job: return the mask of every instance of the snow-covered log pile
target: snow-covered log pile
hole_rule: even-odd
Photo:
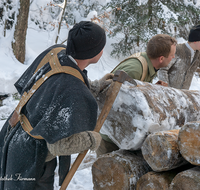
[[[180,90],[136,81],[139,85],[135,86],[128,83],[123,84],[110,112],[101,132],[105,132],[120,148],[121,150],[100,156],[92,166],[93,181],[95,190],[105,189],[150,190],[179,190],[177,189],[186,190],[192,189],[195,190],[200,190],[200,168],[194,166],[200,166],[200,91]],[[104,92],[99,98],[98,101],[101,111],[103,103]],[[138,151],[141,151],[142,156],[138,156]],[[142,172],[137,173],[138,169]],[[121,149],[128,149],[127,151]]]
[[[128,82],[124,82],[121,87],[119,93],[107,118],[100,132],[108,135],[110,139],[122,149],[128,149],[135,150],[140,149],[146,137],[149,133],[161,131],[166,130],[177,129],[182,126],[187,122],[200,120],[200,91],[181,90],[143,82],[135,80],[138,84],[136,87]],[[107,91],[103,91],[97,98],[97,100],[99,107],[99,112],[102,109]]]

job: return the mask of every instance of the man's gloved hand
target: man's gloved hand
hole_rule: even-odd
[[[53,144],[51,144],[47,143],[47,146],[50,153],[55,156],[69,155],[82,152],[89,149],[93,151],[97,150],[100,145],[101,141],[101,136],[98,132],[90,131],[84,131],[70,136],[70,137],[65,138],[58,141]]]
[[[163,81],[160,80],[156,83],[155,84],[168,87],[168,83],[167,83]]]
[[[110,73],[107,74],[99,80],[97,80],[93,81],[89,80],[90,85],[90,89],[94,97],[95,97],[104,89],[112,83],[112,79],[114,76],[114,74]]]
[[[102,138],[100,134],[100,133],[93,131],[87,131],[89,134],[91,138],[92,144],[90,148],[90,150],[95,151],[99,148]]]
[[[112,80],[114,76],[114,74],[110,73],[107,74],[103,76],[105,77],[102,77],[99,81],[100,88],[100,92],[104,89],[113,82],[112,81]]]

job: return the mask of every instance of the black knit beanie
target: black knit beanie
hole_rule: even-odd
[[[103,29],[98,25],[92,22],[88,21],[82,21],[79,23],[74,25],[74,27],[69,31],[67,43],[66,53],[67,55],[71,55],[74,59],[89,59],[94,57],[99,54],[104,47],[106,42],[106,37],[104,29]]]
[[[190,31],[189,38],[188,36],[188,41],[191,42],[200,41],[200,25],[196,25],[198,26],[193,26]]]

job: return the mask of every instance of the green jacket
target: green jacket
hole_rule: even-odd
[[[121,70],[125,71],[128,75],[134,79],[140,80],[142,76],[143,70],[143,68],[141,62],[136,58],[130,58],[126,60],[121,62],[112,72],[113,73],[115,73],[116,70]],[[150,60],[145,52],[144,52],[140,54],[146,59],[148,66],[148,71],[146,76],[144,80],[144,82],[152,82],[153,78],[156,76],[156,72]]]
[[[123,61],[116,66],[112,72],[113,73],[115,73],[116,70],[121,70],[125,71],[128,75],[134,79],[140,80],[142,77],[143,72],[143,68],[141,62],[136,58],[128,58],[127,60]],[[147,52],[144,52],[140,54],[146,59],[148,66],[148,71],[146,76],[144,80],[144,82],[152,82],[153,78],[155,77],[157,73],[154,68],[151,62],[146,53]],[[100,133],[103,139],[106,141],[113,143],[112,141],[107,135],[103,134]]]

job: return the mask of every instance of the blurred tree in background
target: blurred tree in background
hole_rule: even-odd
[[[172,0],[111,0],[105,5],[105,1],[83,0],[55,0],[51,1],[45,0],[31,0],[26,4],[27,0],[0,0],[0,36],[6,37],[8,32],[12,30],[18,30],[17,25],[19,19],[18,14],[22,12],[21,14],[28,13],[29,21],[29,26],[34,24],[38,30],[55,31],[55,38],[54,42],[57,44],[61,28],[69,28],[71,27],[82,18],[89,19],[100,24],[107,32],[109,37],[114,39],[115,43],[112,44],[113,49],[111,55],[119,57],[122,56],[127,56],[135,52],[141,51],[145,51],[146,45],[151,37],[159,33],[165,33],[177,38],[187,39],[190,28],[195,25],[200,24],[200,8],[196,0],[180,0],[178,1]],[[21,26],[25,32],[28,26],[25,24]],[[25,4],[31,7],[21,10]],[[13,37],[16,31],[12,31]],[[90,14],[94,16],[96,17],[89,17]],[[25,53],[25,48],[21,48]],[[26,33],[21,33],[22,35],[26,35]]]

